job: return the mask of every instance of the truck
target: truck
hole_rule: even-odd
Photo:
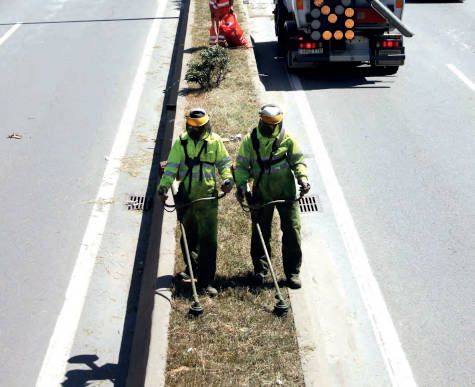
[[[355,66],[366,64],[371,66],[371,72],[378,75],[391,75],[396,73],[405,60],[405,49],[402,35],[409,37],[415,35],[401,21],[404,5],[404,0],[275,0],[274,19],[275,31],[279,47],[285,58],[288,69],[306,68],[326,63],[343,63]]]

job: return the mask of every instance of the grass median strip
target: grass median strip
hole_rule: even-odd
[[[195,385],[203,386],[230,385],[303,385],[303,377],[291,310],[287,317],[279,318],[271,313],[275,304],[275,291],[270,278],[264,286],[255,288],[250,280],[252,265],[249,252],[251,227],[250,217],[244,213],[232,194],[219,201],[218,252],[216,286],[219,292],[216,298],[200,297],[205,313],[201,318],[190,319],[187,315],[190,304],[191,289],[189,285],[177,283],[174,290],[174,302],[170,320],[166,383],[170,386]],[[199,106],[209,111],[213,130],[226,139],[239,134],[243,136],[256,124],[259,104],[252,80],[249,75],[248,52],[242,49],[230,49],[231,70],[220,87],[205,93],[189,90],[186,97],[188,107]],[[199,55],[199,49],[207,47],[210,17],[208,3],[204,1],[195,1],[191,32],[195,55]],[[274,263],[278,278],[283,278],[281,263],[278,222],[276,218],[273,233]],[[177,228],[176,246],[181,255],[176,258],[175,272],[183,271],[184,266],[179,245],[179,229]],[[226,146],[231,156],[235,159],[240,141],[226,141]],[[288,300],[287,290],[283,288],[284,299]],[[239,4],[235,4],[236,11],[239,15]]]

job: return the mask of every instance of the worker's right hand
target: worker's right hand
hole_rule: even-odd
[[[244,201],[246,190],[246,185],[245,185],[238,187],[236,190],[236,198],[239,203],[241,203]]]
[[[298,183],[300,187],[300,196],[304,196],[306,194],[310,191],[311,187],[309,183],[305,177],[303,177],[298,179]]]
[[[221,190],[225,193],[229,193],[232,190],[234,183],[232,179],[227,179],[225,180],[224,180],[221,186]]]
[[[168,189],[166,187],[162,186],[160,186],[157,191],[157,194],[162,203],[165,203],[168,197],[167,193],[168,191]]]

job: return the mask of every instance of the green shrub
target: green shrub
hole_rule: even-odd
[[[215,46],[204,49],[200,54],[200,59],[192,62],[188,64],[188,69],[185,75],[185,80],[188,82],[196,83],[200,85],[200,87],[206,91],[219,86],[222,81],[224,80],[229,68],[230,57],[226,49],[219,46]]]

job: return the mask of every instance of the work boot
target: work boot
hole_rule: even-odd
[[[298,274],[293,274],[288,277],[287,280],[287,286],[292,289],[298,289],[302,287],[301,281]]]
[[[266,273],[264,272],[259,272],[255,273],[253,278],[253,282],[256,286],[260,286],[264,285],[265,281]]]
[[[176,275],[178,279],[182,280],[183,281],[190,280],[190,276],[189,275],[186,271],[181,271],[183,272],[180,272]]]
[[[185,271],[181,272],[179,272],[176,277],[184,283],[191,283],[191,278],[189,274]],[[197,281],[196,277],[195,279],[195,283]]]
[[[205,294],[209,296],[210,297],[214,297],[219,294],[218,293],[217,289],[215,288],[211,285],[207,285],[206,287],[203,287],[199,289],[200,292]]]

